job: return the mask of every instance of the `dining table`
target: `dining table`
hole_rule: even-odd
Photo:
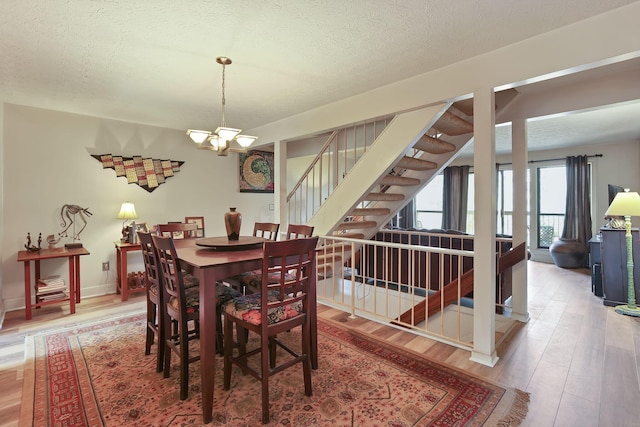
[[[263,257],[263,243],[267,239],[251,236],[240,236],[239,241],[230,241],[225,237],[219,237],[196,239],[175,239],[174,242],[178,258],[183,268],[190,266],[193,271],[193,275],[199,280],[200,302],[199,309],[200,331],[200,367],[203,423],[210,423],[213,418],[213,410],[216,346],[216,324],[217,320],[215,286],[217,281],[252,270],[261,269]],[[317,312],[316,275],[312,273],[310,282],[309,303],[310,308],[311,338],[310,360],[313,369],[318,369],[317,334]]]

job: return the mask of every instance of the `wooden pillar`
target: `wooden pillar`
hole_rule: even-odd
[[[274,143],[274,188],[274,221],[281,223],[280,231],[286,230],[288,225],[288,216],[286,199],[287,195],[287,143],[284,141],[278,141]]]

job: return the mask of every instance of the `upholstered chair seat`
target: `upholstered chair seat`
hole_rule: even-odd
[[[261,286],[262,278],[262,272],[259,268],[255,270],[249,271],[233,277],[235,280],[241,283],[242,287],[246,293],[250,293],[259,292]],[[280,272],[274,272],[269,274],[269,278],[268,279],[270,283],[278,283],[280,279]],[[285,278],[288,281],[295,279],[288,273],[286,273]]]
[[[230,300],[241,296],[241,293],[230,287],[225,285],[221,282],[216,282],[216,306],[217,312],[222,313],[223,305]],[[199,310],[199,286],[193,286],[189,287],[185,286],[185,301],[187,313],[193,313]],[[170,296],[169,303],[174,309],[179,310],[179,305],[178,298]]]
[[[233,299],[223,305],[223,312],[234,317],[243,319],[245,321],[254,325],[260,325],[262,321],[261,310],[261,294],[257,293],[253,293]],[[291,318],[300,315],[303,309],[301,300],[288,305],[271,308],[267,311],[268,324],[274,324]],[[268,294],[268,302],[276,302],[279,298],[279,291],[270,291]]]

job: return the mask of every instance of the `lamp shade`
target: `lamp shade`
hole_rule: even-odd
[[[618,192],[605,214],[605,216],[640,216],[640,195],[636,192],[629,192],[629,189],[625,189],[625,192]]]
[[[195,143],[200,144],[204,142],[210,135],[211,133],[207,131],[197,130],[191,130],[191,129],[187,131],[187,134]]]
[[[116,218],[119,219],[137,219],[138,217],[133,203],[129,202],[124,202],[126,203],[122,203],[120,210]]]

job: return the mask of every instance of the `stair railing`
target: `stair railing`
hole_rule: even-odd
[[[347,175],[352,168],[372,144],[393,118],[389,117],[346,127],[332,132],[328,137],[320,150],[286,198],[287,206],[288,223],[307,223]]]

